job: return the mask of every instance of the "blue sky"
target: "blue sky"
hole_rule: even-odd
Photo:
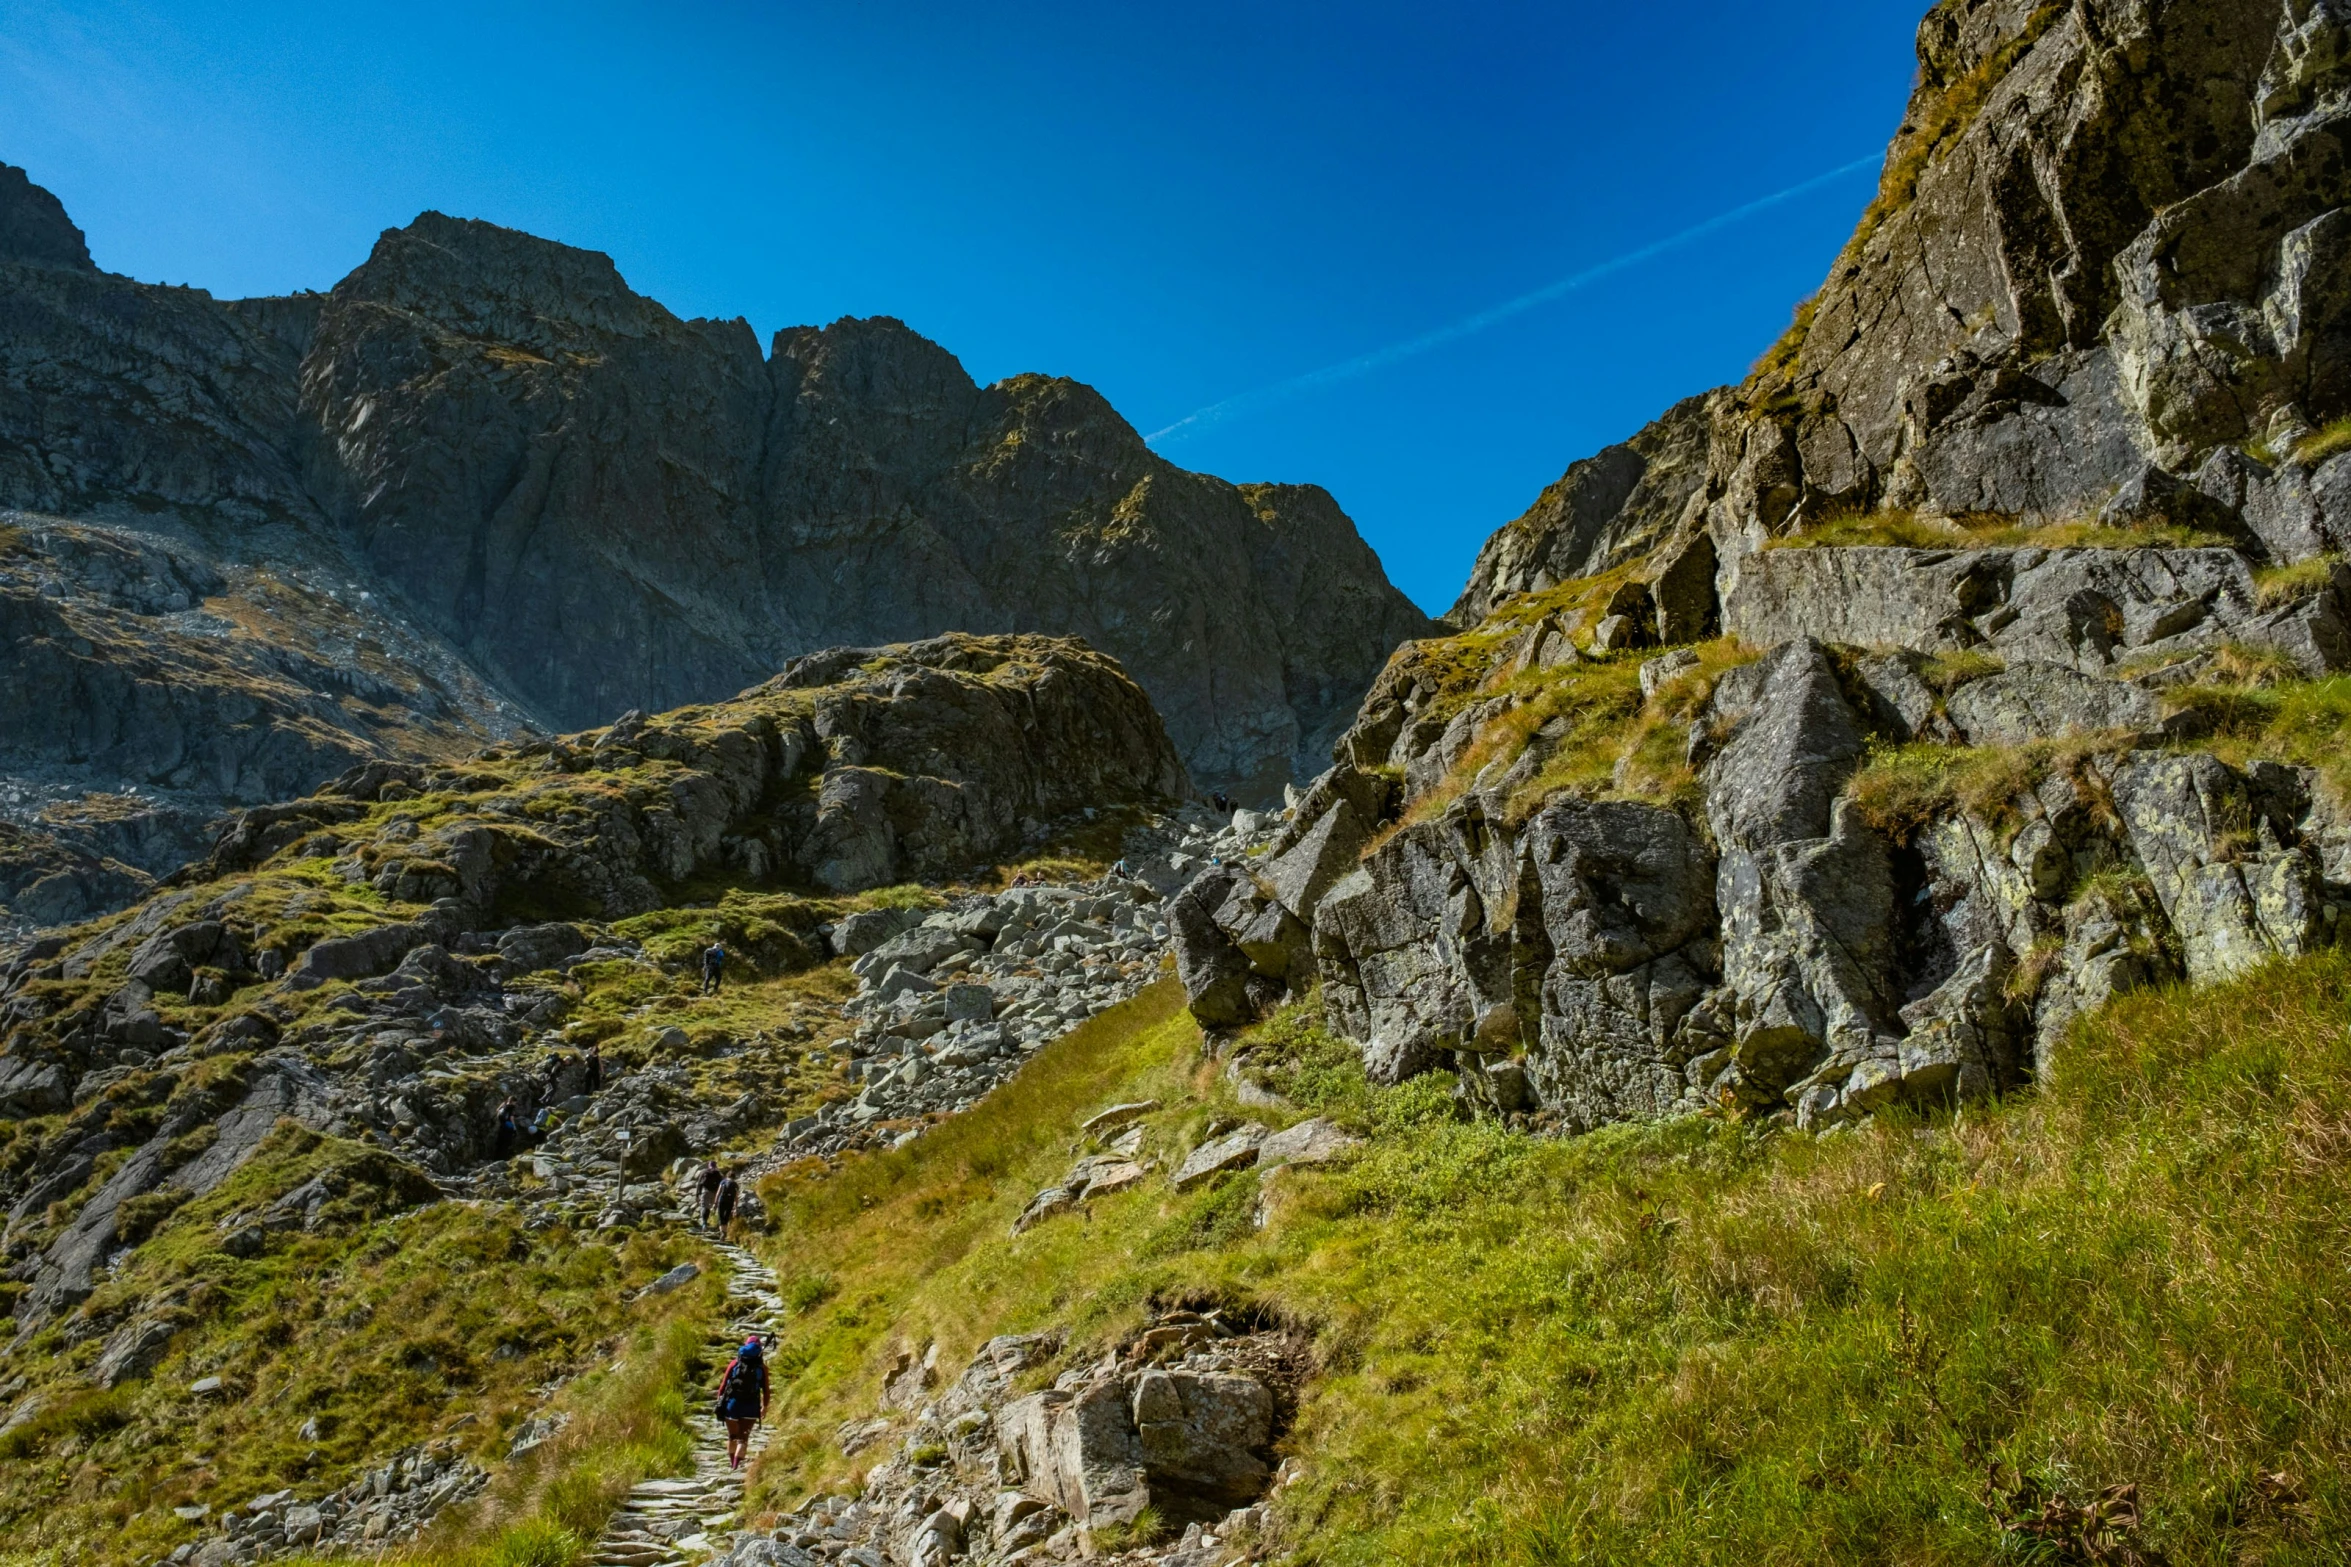
[[[685,315],[747,316],[760,332],[852,314],[894,314],[954,351],[981,381],[1034,369],[1093,382],[1140,430],[1426,337],[1883,149],[1907,95],[1920,0],[1822,0],[1808,4],[1295,5],[821,4],[186,3],[0,1],[0,155],[64,198],[102,267],[233,296],[329,286],[362,258],[378,232],[434,207],[610,252],[632,284]],[[1404,589],[1432,611],[1451,602],[1479,543],[1574,458],[1630,433],[1676,398],[1738,376],[1818,282],[1872,189],[1862,168],[1433,347],[1180,425],[1158,443],[1173,460],[1236,480],[1317,481],[1336,493]]]

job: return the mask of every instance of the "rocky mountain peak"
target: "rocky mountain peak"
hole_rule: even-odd
[[[82,232],[73,224],[60,201],[50,192],[32,182],[24,169],[0,163],[0,260],[88,271],[96,271]]]
[[[427,211],[405,228],[385,230],[364,263],[339,284],[331,295],[337,306],[365,302],[412,312],[464,335],[523,346],[569,349],[583,348],[582,333],[640,337],[679,325],[672,313],[629,288],[609,255],[543,239],[487,222]]]
[[[231,302],[96,272],[56,199],[12,169],[0,181],[0,264],[11,307],[0,341],[0,508],[22,510],[20,557],[0,570],[0,623],[47,628],[64,618],[78,679],[111,664],[171,665],[201,741],[184,757],[136,735],[85,744],[64,763],[37,708],[0,717],[0,760],[43,770],[30,804],[0,812],[34,847],[0,868],[0,911],[39,886],[42,917],[97,907],[183,858],[210,814],[315,784],[356,756],[409,759],[525,725],[572,728],[728,696],[815,649],[914,642],[952,632],[1073,635],[1113,657],[1149,692],[1193,777],[1265,800],[1313,770],[1392,649],[1429,629],[1327,495],[1284,485],[1250,490],[1166,464],[1091,387],[1038,375],[978,387],[950,351],[888,316],[782,330],[767,358],[744,320],[685,320],[630,288],[609,256],[435,211],[382,235],[365,261],[327,293]],[[61,549],[80,529],[202,568],[219,602],[156,614],[124,608]],[[170,828],[57,839],[81,794],[155,801],[129,814]],[[277,736],[270,768],[244,765],[256,733]],[[400,711],[421,692],[448,698],[429,716]],[[222,710],[249,714],[237,733],[200,718]],[[188,660],[181,644],[239,655]]]

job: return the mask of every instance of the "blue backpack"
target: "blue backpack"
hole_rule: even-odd
[[[759,1412],[760,1396],[767,1384],[763,1358],[747,1345],[745,1351],[737,1355],[724,1375],[715,1410],[721,1418],[756,1418]]]

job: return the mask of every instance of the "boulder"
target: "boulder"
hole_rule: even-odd
[[[1171,1177],[1171,1187],[1180,1192],[1190,1190],[1228,1171],[1251,1167],[1257,1162],[1260,1148],[1271,1135],[1266,1127],[1252,1123],[1202,1145],[1189,1155]]]
[[[1271,1471],[1259,1453],[1271,1443],[1272,1395],[1262,1384],[1246,1376],[1178,1370],[1148,1370],[1134,1379],[1131,1408],[1143,1467],[1153,1493],[1170,1492],[1223,1506],[1246,1505],[1263,1493]]]
[[[1667,645],[1700,641],[1714,634],[1720,617],[1716,595],[1717,551],[1712,537],[1700,528],[1678,545],[1667,547],[1649,584],[1654,605],[1658,641]]]
[[[378,926],[349,936],[324,939],[315,943],[290,967],[284,984],[295,990],[312,989],[329,981],[363,978],[387,972],[413,949],[439,939],[436,929],[420,921]]]
[[[1263,873],[1272,898],[1302,921],[1311,921],[1324,895],[1355,866],[1373,829],[1347,797],[1340,796],[1284,851],[1266,862]]]
[[[1639,679],[1644,701],[1653,700],[1658,692],[1682,676],[1700,667],[1700,661],[1696,654],[1685,648],[1677,648],[1658,657],[1643,661],[1639,670]]]
[[[1194,879],[1168,904],[1168,919],[1178,974],[1194,1017],[1206,1028],[1236,1027],[1252,1014],[1247,982],[1254,971],[1248,956],[1218,922],[1216,915],[1233,891],[1238,878],[1229,870],[1214,866]]]
[[[832,945],[837,955],[852,958],[863,957],[922,921],[923,910],[904,908],[885,908],[858,912],[845,917],[834,926]]]
[[[990,1022],[996,1013],[994,992],[984,984],[960,983],[947,986],[941,994],[948,1022]]]
[[[178,1330],[176,1324],[156,1318],[140,1318],[124,1324],[108,1336],[90,1373],[91,1379],[101,1389],[110,1389],[153,1370]]]
[[[1361,1139],[1345,1132],[1326,1119],[1316,1117],[1271,1134],[1256,1146],[1255,1168],[1263,1171],[1289,1164],[1319,1164],[1328,1162],[1361,1145]]]
[[[1095,1114],[1081,1125],[1080,1131],[1089,1136],[1101,1136],[1136,1121],[1160,1109],[1160,1102],[1155,1100],[1116,1103]]]
[[[1134,1520],[1151,1502],[1141,1441],[1135,1429],[1126,1392],[1114,1379],[1069,1390],[1052,1389],[1015,1400],[998,1413],[995,1430],[1008,1478],[1040,1501],[1060,1508],[1082,1526],[1093,1529]]]
[[[501,977],[510,977],[553,968],[565,960],[585,952],[591,943],[578,926],[560,921],[513,928],[501,934],[497,943]]]
[[[12,1052],[0,1058],[0,1114],[23,1118],[69,1108],[72,1102],[73,1074],[62,1064]]]
[[[1942,704],[1914,666],[1914,654],[1880,653],[1857,658],[1852,666],[1855,699],[1861,704],[1861,715],[1869,728],[1898,742],[1959,738],[1941,711]]]
[[[1952,692],[1947,703],[1948,716],[1969,745],[2012,746],[2030,741],[2120,730],[2151,736],[2161,735],[2165,718],[2156,696],[2128,682],[2085,675],[2065,665],[2014,662],[2000,673],[1967,682]]]
[[[975,949],[972,941],[964,934],[941,925],[925,923],[885,941],[860,958],[853,968],[860,976],[886,973],[894,966],[913,974],[925,975],[956,957]]]

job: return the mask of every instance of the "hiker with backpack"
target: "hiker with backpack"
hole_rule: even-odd
[[[584,1057],[585,1079],[585,1091],[591,1094],[601,1090],[604,1085],[604,1069],[599,1047],[591,1042],[587,1049]]]
[[[705,1228],[709,1226],[713,1208],[717,1202],[724,1178],[716,1159],[707,1160],[697,1177],[698,1223]]]
[[[731,1231],[739,1195],[739,1186],[732,1171],[725,1173],[717,1187],[716,1196],[719,1233],[722,1239],[732,1240]]]
[[[760,1338],[748,1337],[724,1373],[716,1395],[715,1414],[726,1425],[729,1468],[740,1469],[747,1458],[748,1443],[755,1425],[765,1415],[770,1387]]]
[[[715,943],[703,953],[703,977],[701,993],[707,995],[719,992],[726,954],[723,944]]]
[[[510,1096],[501,1103],[496,1112],[495,1145],[495,1156],[502,1161],[512,1154],[521,1129],[519,1121],[520,1111],[516,1100]]]

